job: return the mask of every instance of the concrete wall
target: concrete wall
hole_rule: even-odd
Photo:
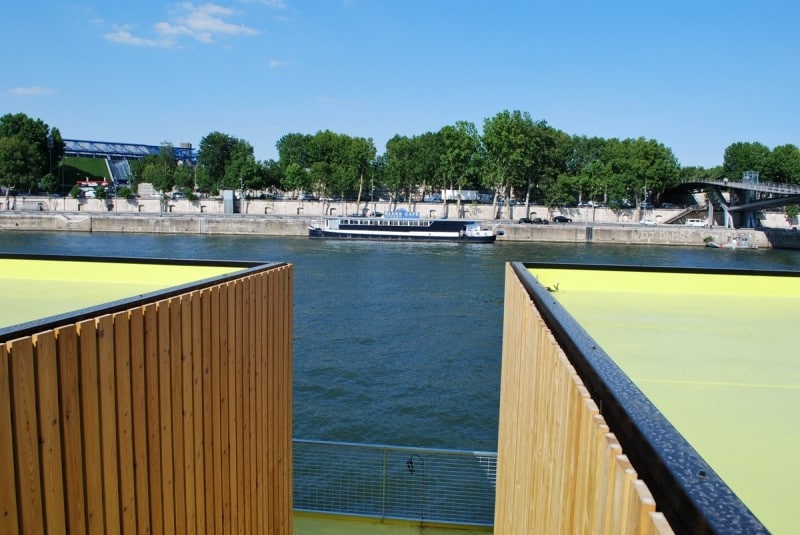
[[[343,202],[277,200],[245,200],[240,203],[241,215],[265,216],[317,217],[345,215],[356,213],[385,212],[400,208],[416,211],[423,217],[439,218],[444,217],[454,218],[459,217],[489,221],[516,221],[523,217],[539,217],[551,220],[554,215],[564,215],[583,225],[603,224],[630,224],[638,222],[642,217],[637,209],[612,210],[608,208],[572,208],[550,209],[541,205],[497,207],[487,204],[463,204],[460,208],[453,204],[431,203]],[[169,200],[162,209],[158,198],[114,199],[105,200],[18,196],[8,198],[0,197],[0,212],[10,210],[21,212],[60,212],[136,214],[225,214],[221,199],[211,198],[194,201],[184,200]],[[799,224],[780,212],[766,212],[762,225],[769,228],[788,229]],[[657,209],[648,212],[648,218],[660,224],[679,214],[680,209]],[[722,214],[718,211],[715,215],[717,224],[721,224]]]
[[[0,230],[225,234],[245,234],[287,236],[305,236],[311,220],[327,215],[356,213],[356,203],[339,203],[284,201],[246,201],[243,206],[244,214],[223,214],[221,202],[212,199],[192,202],[186,200],[170,201],[165,212],[160,212],[158,199],[114,200],[109,203],[97,199],[39,198],[34,200],[17,198],[14,210],[0,210]],[[800,232],[794,232],[783,214],[766,214],[775,219],[764,222],[773,229],[733,229],[664,225],[646,226],[628,221],[625,211],[616,212],[606,209],[574,209],[553,213],[542,207],[532,207],[529,213],[533,217],[545,217],[560,213],[574,219],[573,223],[540,225],[518,224],[517,219],[525,214],[523,206],[509,207],[514,218],[492,219],[490,205],[465,205],[462,211],[464,217],[482,221],[483,226],[501,232],[498,241],[580,242],[661,245],[704,246],[706,237],[725,245],[732,237],[745,235],[758,247],[776,247],[800,249]],[[424,217],[458,217],[456,205],[417,203],[413,207]],[[361,203],[361,211],[387,211],[399,207],[388,203]],[[656,217],[665,220],[667,215],[658,213],[671,211],[656,211]],[[588,221],[580,218],[582,214],[596,216]]]

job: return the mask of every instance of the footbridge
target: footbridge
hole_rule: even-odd
[[[744,179],[740,181],[732,181],[724,177],[723,179],[698,179],[684,182],[677,188],[690,193],[704,192],[708,200],[707,205],[703,208],[690,209],[674,217],[669,222],[683,218],[690,212],[704,210],[708,211],[708,221],[713,221],[713,211],[717,209],[723,211],[723,225],[728,228],[734,228],[734,215],[738,215],[738,227],[755,228],[758,224],[757,213],[764,209],[795,204],[800,204],[800,185],[790,184],[765,183],[750,179]]]

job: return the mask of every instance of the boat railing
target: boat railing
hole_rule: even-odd
[[[294,439],[293,444],[293,490],[295,511],[473,526],[493,526],[494,506],[497,456],[496,452],[485,452],[334,442]]]

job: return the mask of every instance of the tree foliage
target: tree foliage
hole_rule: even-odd
[[[372,139],[354,137],[325,130],[317,132],[315,135],[287,134],[278,141],[277,146],[283,171],[281,179],[283,187],[288,190],[320,193],[324,196],[335,195],[340,196],[361,195],[365,180],[373,169],[376,152]]]
[[[484,186],[509,199],[514,198],[519,191],[524,191],[526,199],[533,193],[551,191],[551,198],[560,187],[555,183],[565,168],[564,154],[565,150],[564,143],[566,139],[544,121],[534,121],[528,112],[506,110],[485,121],[483,139],[487,157],[487,172],[484,176]]]
[[[355,196],[359,201],[376,190],[390,192],[392,197],[414,199],[439,190],[474,189],[493,192],[497,198],[542,202],[550,206],[589,200],[610,203],[656,201],[661,193],[683,181],[727,178],[738,181],[745,171],[758,171],[762,181],[800,184],[800,148],[789,143],[771,149],[758,142],[735,142],[726,148],[722,165],[708,169],[700,167],[680,167],[670,149],[655,140],[569,136],[526,112],[505,110],[484,120],[481,133],[472,122],[461,121],[415,136],[394,135],[386,144],[386,152],[378,155],[373,140],[324,130],[313,134],[292,133],[284,135],[276,144],[280,159],[258,162],[249,142],[214,130],[199,143],[197,166],[176,163],[172,146],[165,144],[159,154],[132,161],[132,184],[148,182],[163,193],[178,188],[189,195],[195,192],[215,194],[222,189],[260,190],[277,189],[331,196]],[[0,116],[0,187],[53,191],[58,183],[51,171],[62,159],[65,145],[58,130],[20,113]]]
[[[37,191],[48,187],[48,183],[42,184],[42,179],[51,173],[63,157],[65,144],[58,129],[50,127],[40,119],[33,119],[22,113],[3,115],[0,119],[0,185],[7,187],[30,191]]]
[[[758,142],[753,143],[747,142],[737,142],[727,147],[724,152],[723,168],[726,173],[728,178],[732,180],[741,180],[745,171],[756,171],[760,172],[764,170],[769,153],[769,148]]]

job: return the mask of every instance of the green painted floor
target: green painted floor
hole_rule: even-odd
[[[353,519],[345,517],[318,516],[295,513],[293,520],[294,524],[293,535],[407,535],[416,533],[426,535],[488,535],[492,533],[492,528],[475,528],[469,529],[463,528],[421,527],[417,524],[403,523],[383,523],[366,519]]]

